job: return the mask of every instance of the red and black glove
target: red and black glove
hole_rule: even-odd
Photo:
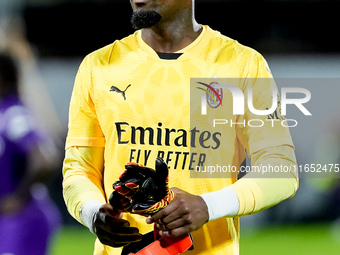
[[[127,163],[125,166],[125,171],[120,175],[119,180],[113,184],[114,191],[111,195],[109,201],[114,208],[122,212],[129,212],[146,216],[157,212],[168,205],[174,199],[174,194],[168,185],[168,167],[162,158],[157,158],[155,170],[136,163]]]

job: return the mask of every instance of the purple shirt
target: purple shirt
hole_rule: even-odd
[[[27,156],[31,149],[33,149],[42,137],[38,130],[36,123],[26,107],[21,102],[18,97],[13,96],[6,99],[0,100],[0,198],[9,193],[14,191],[26,171],[27,165]]]
[[[0,200],[4,195],[14,192],[27,170],[28,160],[28,156],[31,150],[39,143],[47,141],[48,136],[37,127],[40,127],[29,112],[27,108],[22,104],[18,97],[13,96],[1,101],[0,102]],[[20,211],[9,214],[0,214],[0,254],[33,255],[46,255],[51,235],[59,225],[61,221],[60,213],[49,197],[46,189],[40,186],[39,191],[36,186],[31,198]]]

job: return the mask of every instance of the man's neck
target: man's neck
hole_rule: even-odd
[[[201,34],[202,28],[195,20],[191,15],[190,20],[178,19],[173,22],[161,23],[147,29],[142,29],[142,37],[145,42],[156,51],[159,52],[172,53],[180,50],[184,48],[190,44]]]

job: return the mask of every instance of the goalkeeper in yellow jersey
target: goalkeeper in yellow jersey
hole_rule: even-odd
[[[294,168],[296,162],[293,143],[288,128],[277,123],[285,118],[281,114],[279,105],[273,114],[256,116],[257,121],[272,124],[254,128],[246,124],[254,116],[246,106],[243,114],[234,115],[226,111],[233,106],[226,92],[203,79],[220,77],[237,78],[239,82],[235,86],[243,92],[253,89],[252,100],[255,109],[271,110],[273,99],[272,91],[277,88],[274,82],[268,82],[272,77],[265,60],[259,53],[216,31],[205,25],[198,24],[194,17],[194,0],[130,0],[133,11],[131,20],[136,33],[104,47],[86,56],[81,65],[77,74],[70,104],[69,129],[66,144],[66,152],[63,169],[63,195],[70,214],[97,236],[94,254],[122,254],[129,254],[126,249],[143,241],[144,237],[155,229],[158,237],[153,240],[176,240],[191,233],[194,245],[188,251],[180,250],[173,253],[196,254],[239,254],[239,217],[264,210],[294,195],[298,188],[298,175],[293,171],[283,171],[276,175],[258,175],[252,171],[239,180],[231,170],[222,178],[195,178],[194,172],[212,155],[218,159],[217,163],[239,170],[247,152],[253,166],[265,166]],[[196,83],[198,92],[206,91],[207,97],[208,113],[217,113],[236,124],[228,127],[220,125],[213,130],[197,126],[192,115],[190,80],[202,76],[202,81]],[[130,253],[142,254],[143,250]]]

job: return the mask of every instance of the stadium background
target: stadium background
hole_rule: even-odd
[[[197,0],[196,11],[197,20],[261,52],[267,60],[275,77],[290,78],[340,78],[339,19],[340,1],[310,0]],[[128,0],[0,0],[0,19],[18,13],[24,21],[27,39],[34,52],[38,72],[55,109],[61,124],[60,140],[64,141],[67,129],[68,105],[76,72],[81,60],[86,54],[133,32],[129,22],[131,10]],[[300,189],[294,198],[263,212],[242,218],[241,243],[241,255],[250,254],[330,254],[338,254],[340,247],[340,212],[339,208],[340,196],[338,180],[301,178]],[[327,163],[339,163],[339,136],[340,132],[338,102],[328,100],[329,93],[321,93],[325,90],[319,86],[317,90],[324,99],[309,106],[322,112],[325,117],[332,115],[332,121],[323,121],[332,124],[316,127],[312,126],[291,130],[297,150],[298,163],[316,163],[314,159],[323,160],[324,155],[331,155],[335,161]],[[56,235],[51,245],[51,255],[80,254],[84,255],[91,254],[94,237],[83,227],[79,226],[67,213],[61,197],[61,157],[60,165],[56,166],[56,176],[49,186],[49,190],[63,215],[63,226]],[[319,143],[332,132],[334,136],[332,150]],[[332,94],[340,95],[339,89]],[[322,120],[313,119],[316,123]]]

